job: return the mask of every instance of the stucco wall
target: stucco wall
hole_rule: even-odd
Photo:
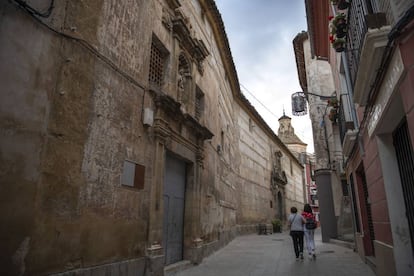
[[[329,152],[326,150],[327,146],[327,138],[331,135],[330,121],[326,119],[329,111],[326,100],[322,100],[317,96],[309,95],[309,112],[311,120],[314,139],[314,144],[316,159],[315,169],[320,169],[328,167]],[[310,41],[308,39],[304,41],[304,52],[306,68],[308,92],[330,97],[335,89],[333,83],[332,75],[330,66],[328,62],[324,60],[317,60],[316,58],[312,58],[310,48]]]
[[[324,241],[337,237],[337,223],[340,222],[342,195],[342,189],[339,175],[340,171],[335,168],[342,158],[338,129],[330,120],[328,116],[330,109],[327,99],[322,99],[318,96],[308,94],[309,112],[312,124],[313,136],[315,152],[315,169],[323,171],[323,177],[319,178],[319,184],[317,179],[316,184],[318,188],[318,195],[321,213],[320,214],[322,229],[327,230],[322,233]],[[327,97],[333,96],[335,89],[331,66],[327,60],[319,59],[316,57],[312,57],[309,38],[303,42],[308,92]],[[330,173],[328,181],[326,173]],[[332,212],[327,208],[334,208]]]

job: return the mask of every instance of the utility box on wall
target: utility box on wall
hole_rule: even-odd
[[[144,109],[143,118],[143,124],[146,126],[152,126],[153,124],[154,119],[153,116],[153,110],[150,108],[146,108]]]

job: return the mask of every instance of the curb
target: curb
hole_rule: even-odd
[[[331,239],[333,238],[329,239],[329,243],[341,246],[346,248],[353,249],[351,250],[355,251],[355,246],[354,242],[346,241],[335,239]]]

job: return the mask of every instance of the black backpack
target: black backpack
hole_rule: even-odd
[[[316,221],[312,218],[306,218],[306,222],[305,225],[306,229],[311,230],[316,229],[317,227]]]

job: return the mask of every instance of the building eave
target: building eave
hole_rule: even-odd
[[[296,62],[297,69],[299,81],[302,91],[306,92],[308,90],[307,87],[307,78],[305,60],[303,42],[308,39],[308,33],[304,31],[300,32],[302,33],[297,34],[293,41],[293,45]]]
[[[329,53],[329,27],[328,29],[329,21],[328,19],[329,15],[329,8],[330,0],[321,0],[317,1],[305,0],[305,5],[306,9],[308,30],[311,47],[312,58],[313,57],[320,59],[328,59]]]

